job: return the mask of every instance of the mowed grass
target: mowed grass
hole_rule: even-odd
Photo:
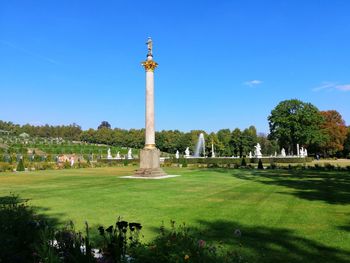
[[[125,167],[121,168],[104,168],[30,172],[26,173],[0,173],[0,197],[14,193],[28,199],[42,213],[63,223],[73,219],[78,229],[82,229],[86,220],[92,226],[113,224],[118,216],[128,221],[142,222],[145,240],[150,240],[155,237],[163,221],[167,227],[170,220],[175,220],[179,225],[183,222],[196,230],[203,239],[214,242],[220,242],[240,253],[246,262],[350,262],[350,172],[266,170],[186,169],[165,169],[170,174],[179,174],[181,177],[159,180],[121,179],[120,175],[131,175],[136,167]],[[235,229],[241,229],[242,237],[236,237],[234,233]]]

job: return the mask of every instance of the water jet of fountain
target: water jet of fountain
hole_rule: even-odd
[[[200,133],[196,147],[196,149],[193,156],[196,157],[200,157],[201,149],[204,157],[205,157],[205,145],[204,134],[202,133]]]

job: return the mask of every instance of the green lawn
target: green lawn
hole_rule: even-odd
[[[132,174],[134,167],[125,168],[104,168],[51,171],[41,171],[26,173],[0,173],[0,196],[6,196],[11,192],[30,199],[30,203],[47,215],[62,222],[72,219],[76,224],[77,228],[81,228],[86,220],[93,226],[113,224],[117,216],[122,216],[124,220],[137,221],[144,225],[143,233],[146,239],[152,239],[164,220],[165,226],[172,219],[179,223],[185,222],[192,227],[199,229],[203,239],[217,242],[221,241],[237,249],[241,243],[240,252],[247,262],[350,262],[350,172],[291,171],[283,170],[275,171],[208,169],[165,169],[170,174],[180,174],[180,177],[162,180],[120,179],[120,175]],[[234,229],[240,229],[242,233],[241,239],[234,236]]]

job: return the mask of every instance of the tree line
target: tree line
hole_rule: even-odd
[[[162,152],[174,153],[178,150],[180,153],[184,153],[185,149],[189,146],[191,152],[193,152],[198,141],[199,134],[204,133],[206,155],[211,156],[212,143],[214,146],[214,150],[217,156],[240,156],[245,155],[254,149],[254,146],[259,140],[267,146],[266,150],[278,145],[275,143],[271,143],[266,136],[258,136],[255,127],[252,126],[242,131],[237,128],[232,131],[229,129],[222,129],[215,133],[208,133],[203,130],[192,130],[189,132],[184,132],[177,130],[165,130],[156,132],[156,140],[157,146]],[[103,143],[111,145],[121,146],[135,148],[143,148],[145,140],[145,133],[144,129],[132,129],[128,130],[116,128],[115,130],[107,127],[101,127],[97,130],[91,129],[82,132],[81,136],[81,140],[92,143]]]
[[[17,136],[23,133],[26,133],[34,137],[38,137],[49,138],[47,137],[56,138],[63,138],[71,140],[79,140],[82,130],[80,126],[74,123],[70,125],[61,125],[53,126],[48,124],[40,126],[36,126],[28,124],[23,125],[15,124],[11,122],[0,121],[0,134],[8,134]]]
[[[288,153],[296,153],[297,143],[300,146],[307,147],[310,153],[321,154],[325,156],[350,157],[350,126],[347,127],[340,113],[335,110],[320,111],[316,106],[296,99],[281,101],[271,112],[268,118],[270,130],[269,139],[277,141],[280,148],[285,148]]]
[[[270,155],[279,154],[283,147],[288,154],[296,154],[297,143],[301,147],[306,147],[311,154],[321,154],[328,156],[349,157],[350,151],[350,127],[346,126],[341,114],[334,110],[324,111],[319,111],[316,106],[296,99],[281,101],[271,112],[268,118],[270,131],[269,135],[257,133],[256,127],[252,126],[245,129],[222,129],[216,132],[207,133],[203,130],[194,130],[187,132],[176,130],[165,130],[156,132],[157,147],[163,152],[174,153],[178,150],[182,154],[188,146],[193,153],[197,142],[199,134],[203,133],[205,137],[206,155],[211,156],[212,143],[217,156],[244,156],[249,154],[257,143],[261,143],[263,155]],[[27,124],[22,126],[11,122],[0,121],[0,133],[6,131],[14,135],[18,135],[24,132],[35,137],[59,137],[71,140],[80,140],[90,143],[105,144],[114,146],[136,148],[144,148],[144,129],[127,129],[116,128],[112,129],[110,124],[106,121],[101,122],[97,129],[82,130],[80,126],[74,123],[70,125],[53,126],[49,125],[37,126]]]
[[[227,129],[222,129],[217,132],[208,133],[203,130],[192,130],[188,132],[184,132],[177,130],[164,130],[156,132],[156,138],[157,146],[162,152],[174,153],[178,150],[182,154],[188,146],[192,153],[194,150],[200,133],[204,133],[206,150],[207,156],[211,156],[212,143],[214,146],[216,156],[240,156],[247,155],[253,150],[258,141],[262,145],[263,153],[269,154],[279,150],[275,140],[270,140],[263,134],[258,135],[255,127],[251,126],[243,130],[237,128],[233,130]],[[115,146],[135,148],[143,148],[145,141],[145,129],[126,129],[116,128],[112,129],[109,123],[104,121],[99,125],[97,129],[90,129],[83,131],[80,126],[74,124],[70,125],[54,126],[47,125],[41,126],[36,126],[27,124],[23,126],[9,122],[0,121],[0,131],[8,131],[10,134],[19,136],[22,133],[26,133],[33,137],[59,137],[70,140],[79,140],[90,143],[105,144]]]

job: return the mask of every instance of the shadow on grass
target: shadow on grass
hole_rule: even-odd
[[[350,221],[348,221],[347,225],[340,226],[336,227],[340,230],[350,232]],[[350,218],[350,213],[347,214],[348,218]],[[350,233],[349,236],[350,238]]]
[[[273,228],[262,226],[249,226],[240,224],[236,222],[224,220],[211,221],[199,220],[200,229],[191,228],[191,233],[199,239],[203,239],[210,243],[222,244],[225,247],[234,252],[235,255],[240,255],[242,262],[293,262],[297,263],[306,262],[337,262],[342,263],[349,262],[350,255],[350,251],[347,251],[331,247],[309,239],[296,235],[292,230],[281,228]],[[156,232],[158,230],[152,229]]]
[[[266,170],[262,171],[252,170],[243,170],[232,173],[233,176],[239,179],[252,181],[270,185],[277,185],[293,189],[296,191],[290,193],[302,199],[323,201],[330,204],[350,204],[350,172],[334,171],[319,171],[291,170],[293,171],[285,170]]]

